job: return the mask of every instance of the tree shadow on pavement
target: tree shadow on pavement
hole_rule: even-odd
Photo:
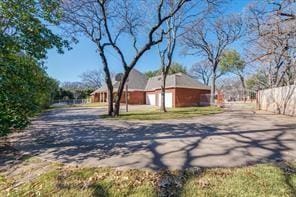
[[[161,177],[157,188],[162,191],[163,185],[169,184],[169,187],[175,187],[180,188],[187,181],[178,178],[182,176],[171,173],[168,169],[196,169],[199,174],[200,169],[211,167],[229,167],[247,165],[271,161],[280,161],[290,159],[295,159],[296,145],[295,147],[296,124],[279,124],[267,125],[262,128],[242,128],[239,122],[224,124],[223,122],[207,123],[183,122],[151,123],[147,122],[143,123],[139,122],[135,123],[127,122],[105,121],[98,119],[97,111],[83,108],[73,109],[60,109],[48,112],[36,119],[26,132],[11,137],[10,140],[14,147],[22,152],[32,156],[38,156],[67,164],[86,164],[92,166],[100,166],[103,160],[107,166],[134,168],[147,168],[153,170],[164,170],[163,177]],[[13,158],[7,154],[1,154],[0,168],[8,166]],[[291,189],[295,191],[288,175],[286,180]]]
[[[31,126],[23,133],[12,137],[11,141],[15,148],[31,155],[50,155],[49,159],[57,160],[66,163],[81,163],[91,158],[97,161],[114,157],[118,157],[123,158],[135,154],[144,152],[144,156],[147,162],[140,166],[156,170],[170,168],[168,161],[163,161],[168,157],[173,157],[177,155],[176,160],[180,159],[178,168],[182,169],[190,167],[206,166],[206,159],[208,163],[212,163],[211,167],[223,167],[223,164],[214,165],[213,161],[228,158],[227,162],[248,156],[243,162],[237,165],[261,162],[265,160],[283,160],[288,152],[295,152],[296,147],[294,145],[296,133],[296,124],[285,124],[268,126],[263,129],[247,129],[243,130],[240,126],[241,122],[234,122],[225,126],[221,127],[222,123],[177,123],[172,122],[164,123],[137,123],[110,121],[103,121],[98,119],[97,109],[81,108],[75,108],[71,109],[58,109],[47,112],[35,120]],[[137,163],[142,161],[134,160],[127,163],[117,164],[123,166],[132,163]],[[0,167],[6,165],[5,158],[0,162]],[[257,152],[262,152],[262,154],[254,154]],[[198,160],[204,161],[199,164]]]
[[[182,159],[182,163],[179,168],[184,169],[190,167],[198,167],[198,160],[208,161],[224,159],[222,157],[228,158],[228,162],[242,156],[247,157],[243,164],[248,164],[261,162],[265,160],[284,160],[286,152],[294,151],[295,145],[293,146],[294,139],[290,137],[291,133],[295,135],[295,128],[293,124],[289,125],[279,125],[274,129],[242,130],[238,131],[230,125],[228,129],[219,130],[216,125],[210,126],[192,123],[172,124],[157,123],[153,124],[135,124],[129,127],[117,127],[105,125],[91,125],[87,123],[80,122],[71,124],[59,124],[56,120],[54,124],[50,124],[40,125],[31,132],[26,132],[19,136],[14,143],[17,149],[24,151],[32,155],[42,155],[46,154],[50,155],[50,159],[58,160],[64,163],[82,163],[89,158],[93,158],[97,161],[114,157],[124,158],[134,154],[144,152],[149,158],[143,167],[149,168],[154,170],[170,168],[169,164],[163,161],[167,156],[176,154],[181,157],[175,160]],[[211,164],[211,167],[228,167],[217,164]],[[262,154],[254,155],[257,152],[262,152]],[[5,163],[1,163],[0,165],[5,165]]]

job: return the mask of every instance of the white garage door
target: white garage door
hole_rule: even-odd
[[[155,96],[157,95],[153,94],[147,94],[146,99],[146,103],[149,105],[156,105],[156,97]]]
[[[165,93],[165,106],[168,107],[172,107],[173,106],[173,102],[172,93]],[[159,100],[158,105],[161,106],[161,94],[158,95]]]

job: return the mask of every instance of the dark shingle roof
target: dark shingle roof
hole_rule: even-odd
[[[148,80],[146,76],[142,73],[135,69],[132,69],[130,72],[128,80],[128,85],[129,91],[138,90],[145,90],[146,85]],[[106,92],[107,90],[107,85],[105,84],[100,88],[91,93],[91,95],[92,95],[98,92]],[[119,82],[115,81],[114,80],[113,87],[114,87],[114,91],[118,91],[117,90],[119,86]]]
[[[209,90],[210,88],[211,87],[207,86],[183,73],[175,73],[177,74],[168,75],[166,79],[166,87],[169,88],[175,87],[186,88],[202,89]],[[161,76],[157,76],[149,79],[147,84],[145,90],[151,90],[160,89],[161,85]]]
[[[147,79],[147,77],[136,69],[134,69],[130,72],[128,84],[129,90],[129,91],[138,90],[143,90],[152,91],[158,89],[160,89],[161,85],[161,75],[157,76]],[[179,87],[180,88],[190,88],[197,89],[210,90],[209,86],[205,85],[198,81],[192,78],[185,74],[181,73],[175,73],[177,74],[168,75],[166,81],[166,87],[169,88]],[[108,86],[104,85],[102,87],[90,94],[92,95],[97,92],[105,92],[107,91],[107,87]],[[119,87],[119,82],[114,82],[114,91],[117,91],[118,85]]]
[[[129,75],[128,80],[128,86],[129,90],[145,90],[146,85],[148,80],[146,76],[142,73],[135,69],[132,69]],[[119,86],[119,82],[115,82],[114,87],[116,90]]]

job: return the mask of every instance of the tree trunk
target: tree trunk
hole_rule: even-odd
[[[216,87],[215,83],[216,79],[216,72],[217,71],[213,70],[213,74],[212,78],[211,89],[210,101],[210,105],[215,105],[215,93]]]
[[[162,78],[161,93],[161,111],[166,112],[167,112],[165,104],[165,93],[166,79],[166,75],[163,71],[162,74]]]
[[[113,86],[109,87],[109,84],[108,86],[108,96],[107,94],[108,100],[108,116],[112,116],[113,114]]]
[[[108,91],[108,115],[111,116],[113,115],[113,87],[112,80],[111,78],[107,60],[103,51],[103,49],[99,44],[99,54],[102,60],[104,73],[105,73],[105,81],[107,85]]]
[[[240,75],[240,77],[239,75],[242,84],[243,92],[243,101],[246,102],[246,87],[244,79],[244,77]]]
[[[129,74],[131,70],[129,69],[130,70],[126,70],[123,76],[122,81],[121,81],[119,86],[118,89],[117,94],[117,98],[115,102],[115,107],[113,116],[119,116],[120,108],[120,102],[122,95],[125,85],[126,82],[128,78]]]

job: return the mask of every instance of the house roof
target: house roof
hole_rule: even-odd
[[[128,82],[128,87],[129,91],[141,90],[152,91],[158,89],[160,89],[161,85],[161,75],[157,76],[147,79],[147,77],[142,73],[135,69],[132,69],[129,75]],[[175,73],[177,74],[168,75],[166,79],[166,88],[172,88],[176,87],[183,88],[188,88],[197,89],[210,90],[210,87],[192,78],[185,74],[181,73]],[[90,94],[92,95],[99,92],[107,92],[107,88],[106,84],[100,88]],[[119,86],[119,82],[114,81],[113,85],[114,87],[114,91],[116,92]]]
[[[200,89],[209,90],[210,88],[209,86],[205,85],[198,81],[192,78],[185,74],[181,73],[175,73],[177,74],[168,75],[166,79],[166,88],[172,88],[176,87],[183,88],[187,88]],[[145,90],[153,90],[160,89],[162,81],[160,80],[162,79],[161,75],[157,76],[156,76],[149,79],[147,84]]]
[[[103,86],[96,90],[91,93],[90,95],[94,95],[96,93],[103,92],[107,92],[108,88],[107,90],[107,86],[105,83]]]
[[[141,90],[145,90],[146,85],[148,80],[146,76],[142,73],[139,71],[135,69],[132,69],[130,72],[128,79],[128,87],[129,91]],[[91,93],[91,95],[92,95],[98,92],[105,92],[108,90],[106,84],[105,84],[100,88]],[[113,84],[114,91],[116,92],[119,86],[120,82],[116,81],[114,81]]]
[[[132,91],[133,90],[145,90],[146,85],[148,80],[146,76],[142,73],[139,71],[135,69],[132,69],[129,75],[127,85],[128,83],[128,89]],[[120,82],[117,82],[117,80],[114,84],[114,89],[118,89]]]

